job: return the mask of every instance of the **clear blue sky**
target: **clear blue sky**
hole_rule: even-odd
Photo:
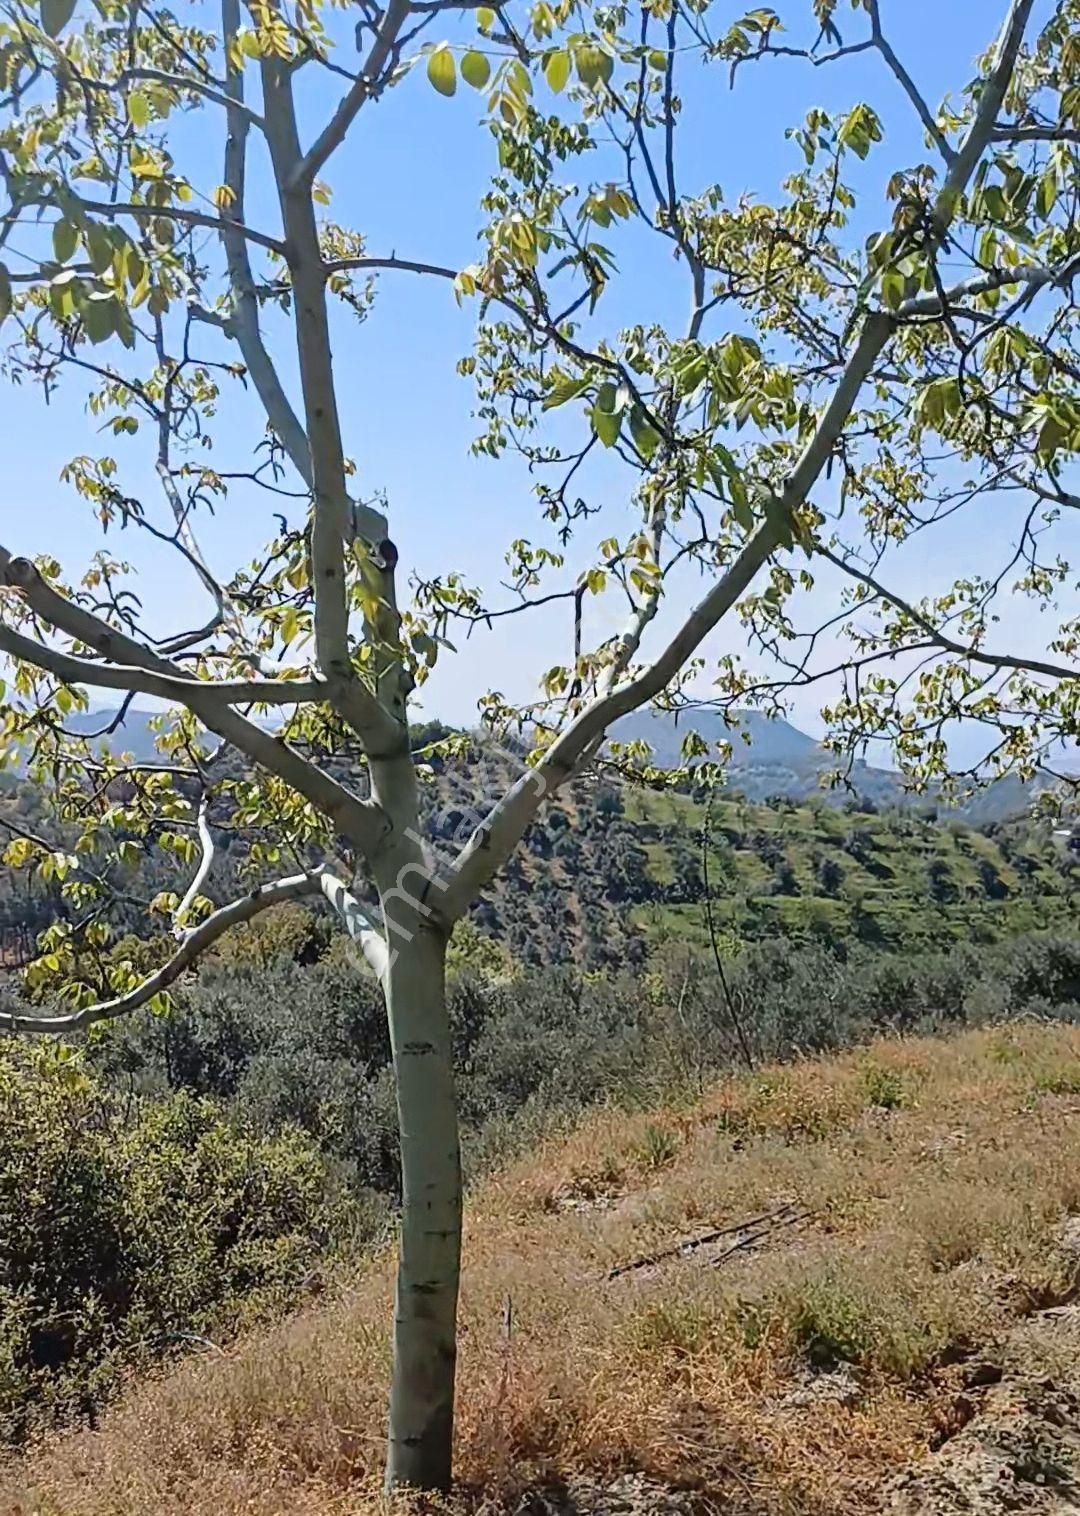
[[[362,326],[342,310],[334,341],[346,446],[357,460],[359,493],[385,490],[404,568],[431,574],[454,566],[484,585],[503,577],[502,552],[515,535],[551,542],[550,528],[540,522],[520,463],[470,459],[472,389],[453,367],[470,346],[475,307],[457,308],[448,285],[401,274],[382,275],[374,313]],[[475,257],[480,199],[494,160],[490,137],[479,126],[480,98],[463,87],[451,101],[434,94],[420,69],[359,118],[352,137],[329,168],[334,218],[365,233],[371,254],[390,253],[461,267]],[[894,80],[877,57],[867,53],[818,70],[795,60],[771,60],[744,68],[732,92],[722,65],[687,68],[682,84],[687,104],[680,130],[680,189],[690,193],[718,181],[730,202],[744,189],[772,199],[783,176],[801,163],[801,153],[783,134],[814,104],[840,109],[867,98],[885,119],[886,143],[853,178],[868,191],[858,216],[864,232],[889,218],[880,187],[885,173],[926,156],[920,129]],[[7,470],[2,536],[16,552],[52,551],[72,570],[99,544],[85,507],[57,477],[73,453],[112,451],[123,467],[123,487],[160,509],[149,438],[103,440],[84,410],[82,389],[73,375],[48,410],[35,388],[0,389]],[[428,711],[451,719],[470,720],[476,696],[493,685],[516,697],[528,695],[534,673],[568,656],[566,612],[501,622],[494,633],[479,632],[442,666],[424,695]],[[886,31],[931,103],[969,79],[974,54],[987,46],[1004,10],[1004,0],[881,0]],[[600,309],[609,331],[628,321],[659,319],[681,326],[689,303],[685,275],[671,265],[665,243],[646,234],[622,232],[614,244],[622,272]],[[904,563],[904,588],[921,594],[959,573],[996,566],[1014,531],[1011,516],[974,540],[964,520],[912,549]],[[165,551],[131,532],[109,546],[138,558],[142,593],[162,630],[197,624],[203,605],[200,589]],[[215,568],[225,574],[273,532],[265,496],[237,492],[199,532]],[[229,418],[210,461],[218,468],[243,467],[262,420],[238,389],[229,389],[221,403]],[[218,159],[220,116],[213,105],[176,140],[178,160],[196,178],[191,157]],[[623,480],[611,469],[592,478],[613,510],[586,538],[588,544],[626,528]],[[331,106],[324,75],[317,99],[304,100],[306,126],[312,131]],[[441,35],[462,43],[475,35],[471,16],[445,18]],[[269,198],[252,195],[248,220],[277,230]],[[1001,636],[1023,642],[1040,634],[1020,614],[1004,623]],[[849,39],[859,35],[866,19],[842,6],[836,14]],[[776,3],[783,20],[799,18],[804,28],[810,0]],[[801,725],[816,731],[816,697],[795,707]],[[712,650],[739,647],[738,627],[717,633]],[[605,180],[617,171],[585,161],[581,174]],[[276,353],[288,355],[284,327],[269,332]],[[210,189],[219,172],[200,168],[196,181]]]

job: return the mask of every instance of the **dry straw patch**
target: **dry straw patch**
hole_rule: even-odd
[[[1003,1332],[1015,1314],[1068,1291],[1068,1261],[1054,1243],[1063,1214],[1080,1210],[1080,1034],[1069,1026],[1026,1026],[964,1035],[950,1041],[882,1042],[843,1057],[727,1080],[692,1109],[596,1113],[568,1138],[549,1143],[490,1183],[470,1207],[463,1292],[458,1492],[447,1509],[494,1511],[581,1472],[603,1480],[631,1468],[691,1491],[703,1510],[853,1514],[873,1509],[883,1478],[926,1445],[950,1411],[948,1361]],[[321,1516],[377,1511],[391,1266],[384,1257],[359,1274],[350,1289],[215,1359],[199,1358],[132,1389],[95,1430],[72,1433],[10,1465],[0,1484],[0,1511],[56,1516]],[[702,1230],[793,1200],[814,1214],[805,1224],[776,1231],[757,1252],[734,1253],[715,1268],[707,1247],[608,1280],[611,1267]],[[790,1391],[842,1363],[855,1389],[843,1402],[792,1399]]]

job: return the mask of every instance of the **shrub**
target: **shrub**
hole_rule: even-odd
[[[864,1078],[868,1103],[873,1107],[885,1110],[901,1109],[908,1104],[908,1097],[903,1077],[898,1071],[886,1068],[877,1064],[869,1063],[864,1070]]]
[[[265,1138],[226,1118],[212,1102],[182,1094],[158,1102],[126,1102],[109,1093],[70,1047],[10,1041],[0,1056],[0,1432],[12,1440],[45,1420],[92,1414],[126,1367],[210,1332],[232,1329],[242,1318],[279,1309],[295,1298],[299,1281],[345,1234],[360,1213],[336,1195],[318,1151],[294,1129]]]

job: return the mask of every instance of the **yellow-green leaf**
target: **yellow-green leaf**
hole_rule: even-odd
[[[478,28],[484,34],[488,33],[495,22],[496,18],[496,14],[494,10],[486,7],[479,7],[476,12],[476,17]]]
[[[570,72],[570,56],[564,49],[556,49],[548,57],[544,71],[547,84],[555,94],[560,93],[567,83]]]
[[[572,400],[585,391],[589,386],[590,380],[565,377],[557,380],[544,398],[543,409],[548,410],[558,407]]]
[[[475,50],[469,50],[461,59],[460,70],[462,78],[472,87],[479,90],[484,88],[489,80],[491,71],[489,61],[485,54]]]
[[[453,96],[456,90],[456,69],[454,57],[447,46],[443,44],[438,47],[429,55],[427,67],[428,79],[436,90],[441,94],[448,97]]]
[[[1039,215],[1045,217],[1050,215],[1056,203],[1058,192],[1057,178],[1053,168],[1048,168],[1039,183],[1036,199],[1036,208]]]
[[[602,82],[606,83],[612,77],[614,62],[612,55],[595,45],[588,44],[578,48],[575,57],[578,76],[583,84],[591,88]]]
[[[630,415],[630,429],[635,446],[646,460],[650,459],[661,441],[661,435],[650,422],[641,406],[633,405]]]
[[[140,91],[132,91],[127,98],[127,108],[129,121],[137,128],[145,127],[149,121],[150,113],[150,103],[146,95]]]
[[[287,646],[294,640],[300,629],[299,617],[295,607],[289,605],[283,615],[280,630],[282,642]]]
[[[54,254],[58,262],[65,263],[75,254],[79,241],[79,235],[78,228],[71,222],[65,219],[61,219],[54,223],[52,235]]]

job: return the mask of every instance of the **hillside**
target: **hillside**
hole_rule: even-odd
[[[1049,824],[1021,819],[979,829],[954,818],[943,823],[910,812],[837,809],[816,793],[806,801],[751,802],[724,792],[712,806],[707,874],[716,925],[734,944],[772,939],[919,950],[1073,924],[1080,856],[1054,844]],[[543,810],[516,853],[472,910],[473,924],[517,961],[532,966],[573,963],[592,970],[641,961],[653,944],[674,939],[702,948],[708,943],[703,842],[707,808],[692,796],[604,780],[576,783]],[[479,748],[463,758],[439,761],[424,792],[428,832],[447,858],[460,846],[461,826],[481,797],[502,791],[516,774],[511,759]],[[57,885],[28,887],[21,875],[0,866],[0,951],[9,963],[31,954],[33,933],[70,910]],[[124,875],[125,890],[151,899],[159,890],[183,890],[185,875],[172,858],[148,849],[135,874]],[[223,830],[212,885],[213,898],[225,901],[248,884],[244,839]],[[10,783],[0,811],[18,825],[49,831],[38,790]],[[146,914],[121,906],[113,915],[118,927],[145,933]],[[341,764],[340,773],[356,783],[357,775]]]
[[[715,1085],[701,1099],[629,1113],[598,1111],[567,1138],[550,1138],[482,1188],[470,1207],[466,1238],[458,1453],[461,1489],[441,1513],[520,1512],[840,1516],[969,1510],[948,1488],[957,1468],[972,1485],[990,1467],[985,1512],[1071,1510],[1080,1338],[1057,1330],[1055,1310],[1076,1293],[1070,1216],[1080,1210],[1080,1034],[1074,1026],[1027,1025],[986,1029],[950,1040],[884,1041],[831,1060],[776,1067]],[[0,1480],[0,1510],[102,1516],[350,1516],[382,1510],[378,1491],[391,1259],[383,1254],[284,1325],[201,1355],[132,1389],[93,1431],[72,1433],[8,1465]]]
[[[715,922],[724,934],[739,942],[778,936],[794,941],[855,942],[885,948],[943,946],[951,941],[996,940],[1008,934],[1075,920],[1076,856],[1053,843],[1048,826],[1018,821],[981,829],[954,820],[943,824],[900,813],[839,812],[819,802],[754,804],[738,799],[716,800],[709,819],[708,881]],[[625,812],[648,859],[648,874],[660,887],[662,899],[636,904],[633,919],[651,941],[674,935],[701,944],[706,941],[705,864],[701,850],[707,807],[684,796],[628,792]]]

